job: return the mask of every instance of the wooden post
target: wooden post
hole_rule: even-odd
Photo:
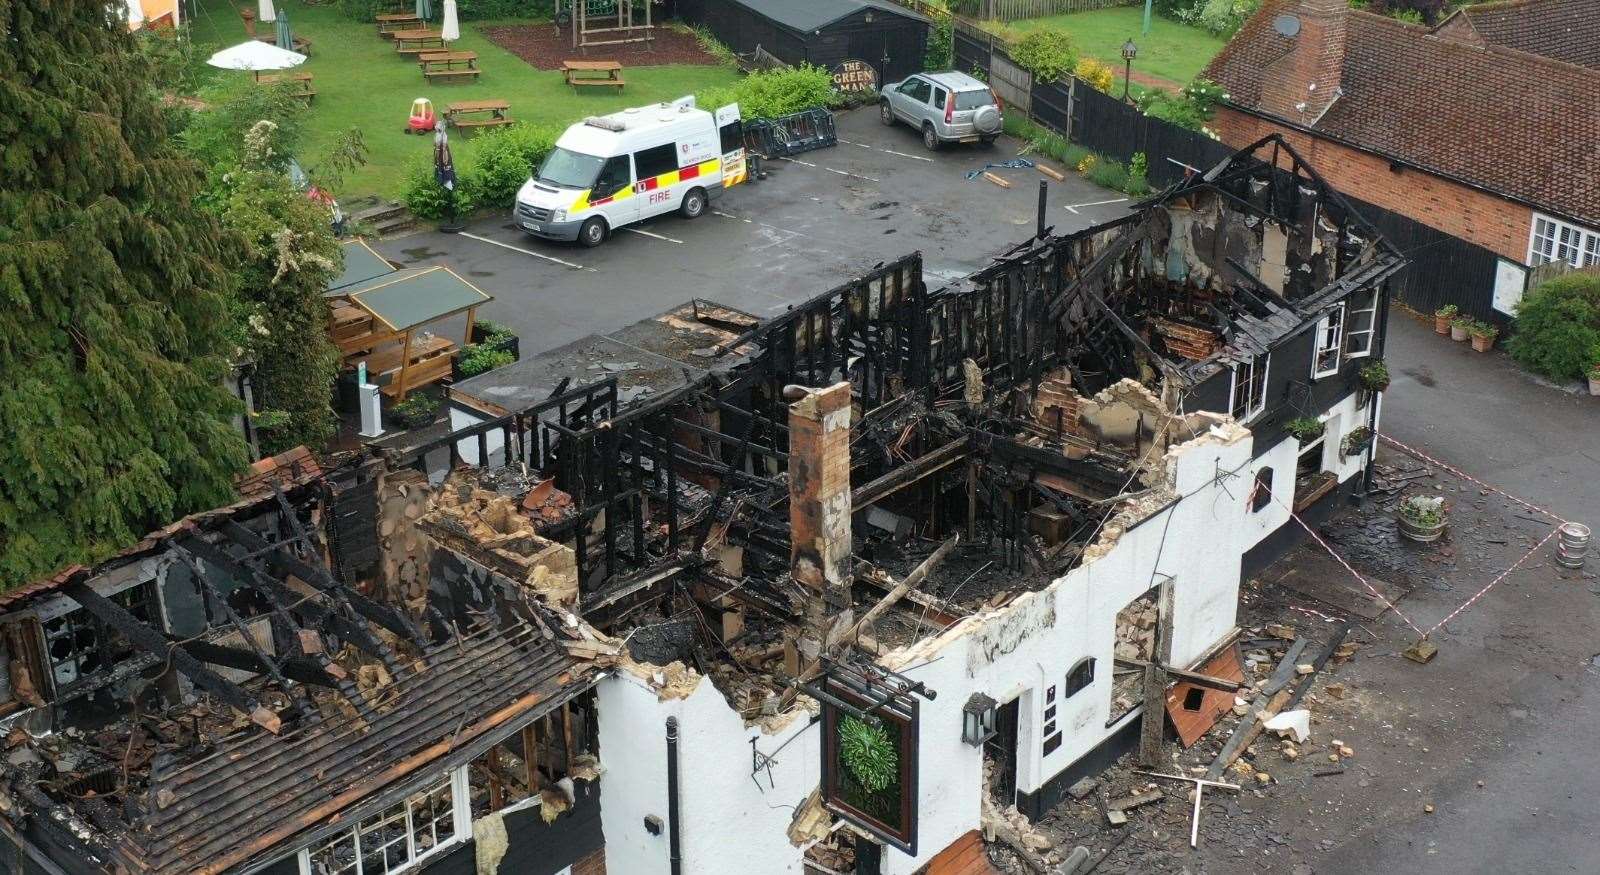
[[[1138,757],[1140,764],[1147,768],[1154,768],[1162,764],[1161,758],[1164,746],[1164,732],[1166,685],[1167,676],[1161,666],[1153,661],[1144,667],[1143,683],[1144,689]]]
[[[537,731],[536,733],[537,721],[525,727],[522,731],[523,762],[525,771],[525,785],[530,796],[539,792],[540,782],[536,759]]]
[[[570,777],[574,767],[575,757],[571,711],[570,702],[562,704],[562,715],[566,763],[565,770],[566,776]]]
[[[404,401],[408,390],[407,382],[411,356],[411,345],[413,333],[410,328],[404,334],[401,368],[398,376],[399,386],[396,392],[396,402]]]
[[[499,749],[497,745],[488,751],[484,760],[486,769],[489,774],[489,805],[491,811],[498,811],[505,807],[504,790],[500,776],[499,761]]]
[[[470,307],[467,312],[466,329],[464,333],[463,348],[464,348],[472,343],[472,333],[475,320],[476,307]]]

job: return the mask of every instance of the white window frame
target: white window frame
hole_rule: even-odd
[[[301,849],[296,856],[300,875],[321,875],[312,869],[311,854],[314,848],[320,849],[335,840],[353,839],[355,852],[354,866],[340,871],[339,875],[384,875],[413,871],[421,864],[443,851],[461,844],[472,834],[467,769],[463,767],[452,771],[443,778],[401,801],[404,813],[407,858],[404,863],[392,869],[385,866],[385,871],[365,872],[362,865],[361,826],[359,822],[349,828],[325,837],[314,844]],[[412,799],[432,795],[447,787],[451,793],[451,819],[453,834],[443,842],[438,842],[419,854],[416,839],[417,825]]]
[[[1341,303],[1324,314],[1317,324],[1315,331],[1312,365],[1312,379],[1336,375],[1342,364],[1345,304]],[[1332,367],[1323,367],[1324,358],[1331,355]]]
[[[1531,222],[1527,264],[1534,267],[1555,261],[1562,261],[1576,268],[1600,265],[1600,231],[1585,228],[1536,212]]]
[[[1345,319],[1344,340],[1344,358],[1353,359],[1366,357],[1372,354],[1376,332],[1380,289],[1375,286],[1362,292],[1357,292],[1348,299]],[[1368,326],[1364,329],[1352,330],[1351,325],[1355,319],[1365,314]],[[1355,348],[1356,338],[1360,338],[1360,349]],[[1357,306],[1365,302],[1367,306]]]
[[[1230,387],[1229,412],[1241,424],[1251,421],[1265,410],[1266,392],[1270,375],[1270,354],[1264,354],[1247,362],[1236,363],[1231,369],[1232,379]],[[1249,397],[1250,385],[1255,382],[1255,372],[1258,367],[1261,372],[1259,396]],[[1238,402],[1241,385],[1241,372],[1245,373],[1244,385],[1247,395],[1241,414],[1241,406]]]

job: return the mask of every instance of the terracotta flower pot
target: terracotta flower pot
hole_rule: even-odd
[[[1453,341],[1464,341],[1469,339],[1469,333],[1467,327],[1452,325],[1450,329],[1450,336]]]
[[[1442,335],[1449,335],[1451,328],[1451,318],[1446,316],[1434,315],[1434,329],[1437,334]]]
[[[1473,335],[1471,338],[1471,344],[1473,349],[1478,352],[1487,352],[1492,349],[1496,336],[1494,335]]]

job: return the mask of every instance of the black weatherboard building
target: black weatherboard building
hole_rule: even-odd
[[[930,20],[904,8],[876,0],[677,0],[676,9],[683,21],[708,27],[717,38],[742,55],[754,52],[758,46],[791,66],[806,63],[829,68],[848,58],[863,60],[877,69],[882,80],[892,82],[921,70],[930,29]]]

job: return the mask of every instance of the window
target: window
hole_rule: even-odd
[[[458,841],[458,824],[456,808],[458,771],[434,785],[365,818],[352,829],[338,833],[301,852],[300,869],[302,875],[389,875],[403,870],[434,852]]]
[[[942,88],[935,87],[933,90],[933,98],[932,103],[935,108],[944,109],[947,95],[947,91]]]
[[[1095,658],[1087,657],[1078,662],[1067,675],[1064,690],[1064,697],[1069,698],[1078,692],[1092,684],[1095,670]]]
[[[641,181],[678,170],[677,145],[673,142],[634,153],[634,160],[637,179]]]
[[[1555,261],[1565,262],[1574,267],[1600,266],[1600,231],[1591,231],[1551,218],[1535,214],[1531,238],[1528,263],[1535,266]]]
[[[1371,354],[1374,340],[1379,290],[1374,288],[1353,294],[1349,299],[1344,331],[1344,351],[1347,358],[1360,358]]]
[[[1250,499],[1251,512],[1259,512],[1271,504],[1273,497],[1273,485],[1274,473],[1272,468],[1261,468],[1256,476]]]
[[[1264,354],[1261,358],[1235,364],[1232,371],[1232,384],[1230,396],[1230,412],[1235,419],[1242,423],[1247,422],[1262,412],[1265,406],[1266,384],[1270,360]]]
[[[82,608],[75,608],[43,623],[47,653],[58,690],[105,669],[132,656],[136,650],[121,632],[106,625]],[[111,595],[110,599],[144,623],[154,625],[155,605],[153,582],[144,582]]]
[[[1344,305],[1340,304],[1321,319],[1316,330],[1316,335],[1312,378],[1318,378],[1337,374],[1341,363],[1341,352],[1343,344]]]
[[[900,91],[912,99],[919,102],[926,102],[929,98],[932,86],[927,80],[917,78],[911,80],[900,86]]]
[[[629,156],[615,156],[606,161],[599,173],[593,186],[593,192],[597,198],[609,197],[630,186],[632,181],[630,171]]]
[[[960,110],[972,110],[985,106],[992,105],[993,101],[991,94],[987,89],[957,92],[955,109]]]
[[[744,149],[744,142],[742,130],[742,123],[739,119],[724,125],[720,128],[720,139],[721,151],[725,154],[738,151]]]

